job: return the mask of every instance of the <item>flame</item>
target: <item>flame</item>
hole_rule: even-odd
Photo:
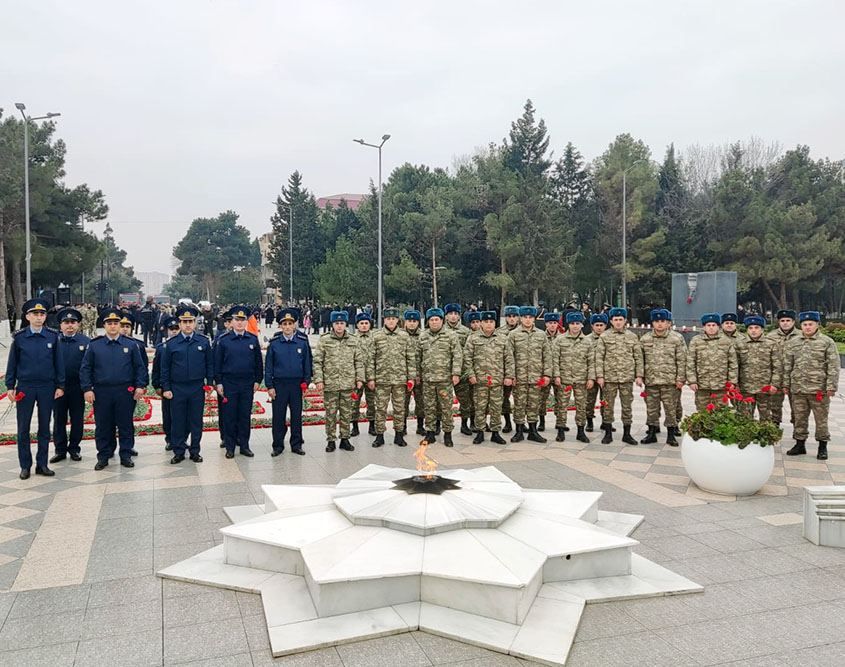
[[[428,440],[423,439],[414,454],[414,457],[417,462],[417,471],[427,479],[433,478],[437,469],[437,461],[429,457],[426,453],[427,448],[429,444]]]

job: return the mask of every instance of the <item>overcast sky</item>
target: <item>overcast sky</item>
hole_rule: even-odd
[[[33,115],[59,110],[58,133],[68,144],[67,183],[86,183],[105,192],[116,237],[137,271],[169,271],[171,250],[194,218],[232,209],[255,235],[269,230],[274,198],[292,170],[299,169],[316,196],[364,191],[377,173],[377,153],[351,142],[357,136],[373,142],[385,132],[393,135],[384,150],[385,172],[405,162],[445,166],[491,141],[500,141],[529,96],[547,123],[556,154],[571,140],[589,160],[600,154],[618,133],[628,132],[645,141],[659,159],[668,144],[722,143],[755,135],[790,147],[808,143],[816,157],[845,158],[845,49],[843,43],[845,3],[833,1],[591,2],[436,1],[422,2],[154,1],[137,2],[42,0],[3,3],[0,15],[0,104],[8,115],[21,100]]]

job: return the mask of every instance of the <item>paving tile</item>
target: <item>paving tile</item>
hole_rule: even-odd
[[[589,641],[594,639],[638,632],[642,632],[645,628],[637,619],[629,614],[618,603],[607,603],[603,604],[588,604],[584,608],[574,641]]]
[[[675,559],[684,559],[718,555],[718,551],[691,537],[683,535],[677,535],[663,538],[657,538],[649,540],[642,540],[645,544],[665,554],[667,557]]]
[[[345,667],[335,648],[331,647],[274,659],[269,649],[258,651],[253,651],[251,655],[254,667],[275,667],[279,665],[286,667]]]
[[[762,545],[758,542],[732,530],[721,530],[721,531],[697,533],[691,538],[722,553],[731,553],[759,549]]]
[[[89,594],[89,585],[83,585],[19,592],[8,615],[10,619],[34,617],[48,614],[52,615],[64,612],[84,611],[87,605]]]
[[[0,645],[8,650],[30,648],[52,644],[63,643],[77,641],[81,638],[84,610],[66,612],[40,616],[35,623],[31,617],[8,618],[0,631]]]
[[[90,587],[90,595],[88,601],[88,609],[96,607],[122,605],[151,600],[162,600],[162,579],[150,575],[143,577],[134,577],[93,583]]]
[[[680,666],[698,664],[686,654],[650,632],[642,632],[573,643],[567,663],[568,667],[619,665]]]
[[[410,634],[424,652],[431,663],[436,665],[443,664],[461,664],[471,660],[488,658],[492,652],[482,648],[425,632],[416,631]]]
[[[12,561],[0,566],[0,591],[10,590],[17,577],[23,561],[20,559],[16,559]]]
[[[256,594],[240,592],[235,592],[242,617],[252,616],[263,613],[263,607],[260,593]]]
[[[158,628],[125,635],[115,636],[110,632],[99,638],[86,640],[79,643],[75,664],[93,667],[101,666],[106,667],[138,665],[162,665],[162,629]]]
[[[840,549],[829,547],[818,546],[805,541],[803,543],[784,546],[779,546],[780,550],[787,554],[817,567],[826,567],[836,565],[845,564],[845,549]]]
[[[170,598],[164,598],[164,627],[169,628],[195,625],[214,620],[222,621],[232,618],[241,619],[241,614],[235,591],[207,588],[205,592],[195,596]]]
[[[253,667],[252,657],[248,652],[234,655],[207,659],[185,663],[174,663],[188,667]]]
[[[194,625],[182,625],[177,632],[165,633],[164,640],[164,657],[166,662],[189,662],[193,660],[207,659],[249,652],[248,644],[245,631],[240,617],[228,619],[226,623],[215,621]]]
[[[103,636],[103,629],[108,627],[108,636],[115,636],[133,633],[139,631],[162,629],[162,603],[158,600],[147,600],[121,605],[90,607],[86,609],[82,639],[96,639]]]
[[[337,650],[345,667],[368,667],[372,665],[393,665],[406,667],[417,666],[426,666],[432,664],[421,647],[410,634],[406,633],[338,646]]]
[[[265,649],[269,649],[270,645],[267,627],[266,618],[262,610],[261,614],[247,615],[242,616],[243,625],[246,633],[250,651],[254,652]]]
[[[6,667],[72,667],[77,651],[77,641],[71,641],[43,646],[0,652],[0,663]]]

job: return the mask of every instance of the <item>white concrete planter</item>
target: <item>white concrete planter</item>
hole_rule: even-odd
[[[753,443],[742,449],[735,445],[723,446],[720,442],[704,438],[695,440],[688,434],[684,434],[681,444],[682,461],[689,477],[699,488],[713,493],[727,495],[754,495],[768,480],[774,468],[774,448],[770,446],[762,447]]]

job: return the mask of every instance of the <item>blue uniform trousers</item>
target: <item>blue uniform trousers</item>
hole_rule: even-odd
[[[20,467],[24,469],[32,468],[32,459],[30,433],[32,415],[37,402],[37,417],[38,421],[37,438],[36,467],[47,468],[48,460],[50,433],[50,422],[54,401],[55,389],[54,385],[44,386],[29,386],[18,384],[16,392],[24,394],[24,398],[16,403],[17,429],[17,442]]]
[[[56,455],[65,455],[69,453],[81,453],[80,444],[83,434],[85,402],[82,390],[79,385],[67,385],[63,396],[55,400],[54,407],[53,440]],[[67,429],[68,419],[70,423],[70,433],[69,438]]]
[[[221,443],[225,444],[225,433],[224,418],[223,401],[219,394],[216,394],[216,398],[218,410],[218,429],[220,437]]]
[[[243,451],[249,449],[251,421],[251,413],[254,399],[253,380],[228,380],[224,378],[222,382],[226,402],[221,404],[223,421],[223,440],[227,451],[233,452],[237,446]]]
[[[118,442],[119,444],[119,454],[121,461],[129,461],[134,438],[134,427],[133,423],[134,403],[133,394],[128,391],[129,385],[94,386],[95,399],[94,403],[95,437],[98,461],[105,462],[113,455]],[[116,429],[118,434],[117,442],[114,441]]]
[[[163,398],[161,401],[163,424],[163,428],[165,435],[165,440],[167,444],[171,444],[172,432],[171,402],[171,401]]]
[[[175,456],[184,456],[187,448],[192,456],[200,453],[200,445],[202,434],[205,393],[202,384],[186,383],[174,383],[172,387],[173,397],[171,401],[171,443]],[[190,436],[190,444],[187,442]]]
[[[287,433],[286,416],[288,409],[290,410],[290,426],[291,432],[290,445],[292,450],[301,449],[303,443],[302,428],[302,400],[301,379],[292,379],[288,380],[276,380],[273,385],[276,392],[276,398],[272,403],[272,428],[273,442],[272,446],[274,451],[284,451],[284,439]]]

